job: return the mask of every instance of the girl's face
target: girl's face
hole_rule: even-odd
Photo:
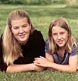
[[[52,33],[53,39],[57,46],[58,45],[60,47],[64,47],[68,39],[68,33],[65,29],[58,26],[54,26],[52,29]]]
[[[30,34],[31,26],[28,22],[26,18],[19,18],[21,19],[13,20],[11,22],[12,28],[11,29],[14,36],[18,41],[18,42],[22,44],[26,43],[28,39]]]

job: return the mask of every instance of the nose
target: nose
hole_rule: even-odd
[[[23,28],[21,26],[19,29],[19,33],[23,33]]]
[[[61,35],[59,34],[58,33],[57,39],[61,39]]]

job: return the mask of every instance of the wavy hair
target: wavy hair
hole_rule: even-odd
[[[71,33],[71,29],[66,19],[61,17],[59,18],[58,18],[52,21],[49,26],[48,37],[49,35],[49,52],[52,54],[59,49],[59,48],[54,41],[52,34],[52,29],[54,26],[58,26],[65,29],[68,33],[68,40],[65,45],[66,52],[67,51],[70,53],[72,50],[73,45],[74,41],[74,40]]]
[[[11,29],[12,25],[11,24],[12,20],[21,19],[22,18],[26,18],[28,22],[31,26],[31,30],[30,35],[34,30],[34,28],[29,17],[28,13],[23,10],[16,10],[12,11],[8,16],[8,19],[7,20],[5,29],[3,35],[3,39],[2,37],[3,41],[3,55],[4,61],[7,65],[12,64],[13,64],[13,63],[17,58],[21,56],[22,57],[23,56],[22,53],[21,47],[19,43],[15,38],[12,33]]]

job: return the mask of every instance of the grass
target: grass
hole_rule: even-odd
[[[37,72],[32,72],[18,73],[14,73],[10,74],[12,73],[8,73],[6,74],[1,72],[0,75],[0,81],[78,81],[78,73],[77,72],[75,73],[67,73],[56,71],[52,72],[54,71],[50,71],[46,70],[47,71]]]
[[[58,17],[63,17],[67,19],[68,20],[72,30],[72,32],[75,38],[77,37],[76,33],[77,35],[77,27],[78,23],[77,25],[78,17],[78,7],[68,7],[65,5],[57,5],[59,4],[55,5],[51,4],[53,5],[39,6],[35,5],[37,6],[31,5],[33,6],[19,5],[15,6],[17,5],[0,5],[0,34],[3,32],[5,25],[7,17],[10,12],[11,11],[17,9],[22,9],[26,10],[29,14],[33,23],[35,27],[36,28],[41,31],[44,37],[45,40],[47,37],[48,27],[51,21],[54,19]]]
[[[52,71],[46,70],[47,71],[37,72],[29,72],[15,73],[8,73],[0,72],[0,81],[78,81],[78,73],[77,72],[75,73],[69,73],[56,71]]]
[[[77,24],[78,26],[78,7],[68,7],[64,4],[55,4],[49,5],[39,6],[35,5],[37,6],[31,5],[33,6],[23,5],[1,5],[0,3],[0,36],[3,33],[7,18],[8,14],[13,10],[18,9],[22,9],[26,10],[29,14],[32,21],[36,29],[40,30],[42,33],[45,40],[47,39],[48,35],[48,27],[51,21],[56,18],[59,17],[63,17],[67,19],[68,20],[72,30],[72,33],[75,38],[77,37],[78,28]],[[44,70],[46,71],[38,72],[30,72],[14,73],[10,73],[0,72],[0,81],[78,81],[78,72],[73,73],[69,73],[56,71],[52,71]]]

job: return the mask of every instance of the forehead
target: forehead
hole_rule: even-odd
[[[13,25],[15,25],[20,24],[18,25],[23,24],[29,23],[28,22],[27,18],[21,18],[19,19],[15,19],[11,21],[12,26]]]
[[[53,26],[52,31],[53,32],[67,32],[67,30],[59,26]]]

